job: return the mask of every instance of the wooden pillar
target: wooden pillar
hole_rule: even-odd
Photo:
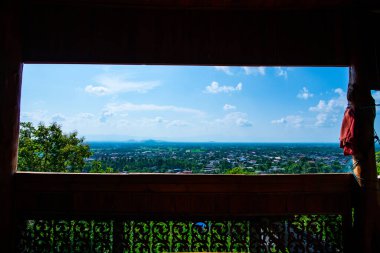
[[[366,253],[375,252],[379,252],[379,243],[376,239],[376,225],[379,221],[380,213],[378,209],[377,196],[378,187],[375,155],[374,134],[374,121],[376,113],[375,103],[372,97],[370,88],[372,85],[374,73],[371,72],[375,69],[371,60],[371,54],[373,54],[369,30],[369,26],[366,22],[366,16],[362,15],[358,15],[354,21],[353,30],[353,43],[351,59],[350,76],[347,96],[348,100],[355,112],[355,120],[356,126],[354,134],[357,141],[356,146],[356,152],[353,158],[353,162],[358,165],[354,169],[354,173],[358,180],[359,190],[355,196],[354,237],[353,243],[355,247],[354,252],[362,252]]]
[[[355,244],[359,247],[356,252],[375,252],[373,249],[375,243],[375,231],[376,220],[379,215],[377,212],[377,177],[374,142],[374,118],[376,113],[372,96],[370,90],[366,88],[365,77],[359,79],[359,67],[354,65],[350,70],[350,80],[348,92],[348,99],[355,111],[355,120],[356,126],[354,135],[357,141],[357,152],[353,157],[353,163],[358,165],[353,169],[359,184],[359,190],[357,193],[355,201],[356,205],[354,221],[354,228]]]
[[[18,23],[17,10],[15,1],[3,1],[0,4],[0,34],[0,107],[0,251],[5,253],[14,251],[14,220],[12,206],[12,177],[15,172],[17,164],[17,151],[19,127],[20,95],[22,66],[21,58],[20,31]]]

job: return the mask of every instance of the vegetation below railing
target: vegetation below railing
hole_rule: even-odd
[[[18,233],[19,237],[17,244],[19,252],[188,252],[195,251],[200,252],[204,251],[215,252],[342,252],[342,215],[296,215],[294,216],[268,217],[255,217],[249,220],[209,221],[170,221],[114,220],[23,220],[20,224]]]

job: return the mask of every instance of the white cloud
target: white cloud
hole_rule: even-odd
[[[67,117],[65,124],[66,125],[84,125],[96,123],[97,118],[94,114],[85,112],[81,112],[83,113],[79,113],[70,117]],[[96,122],[93,122],[94,121]]]
[[[135,125],[137,125],[141,127],[157,127],[158,125],[162,125],[168,128],[173,127],[183,127],[191,125],[186,121],[184,120],[180,120],[176,119],[172,120],[164,119],[163,117],[157,116],[158,117],[150,118],[144,118],[139,120],[135,120]]]
[[[301,116],[297,115],[289,115],[287,116],[277,120],[272,120],[271,123],[274,124],[282,124],[297,128],[301,127],[301,123],[303,122],[303,118]]]
[[[153,120],[153,122],[158,123],[163,123],[164,121],[165,120],[161,117],[155,117]]]
[[[167,125],[167,127],[182,127],[189,126],[189,123],[185,122],[187,121],[179,120],[172,120],[174,121],[170,121]]]
[[[87,120],[92,119],[96,116],[94,114],[90,113],[79,113],[76,118],[78,118],[80,120]]]
[[[309,111],[316,112],[329,112],[332,108],[332,106],[328,106],[324,100],[320,100],[316,106],[312,107],[309,108]],[[330,105],[332,104],[331,102]]]
[[[314,96],[314,94],[310,93],[308,89],[305,87],[303,87],[302,90],[301,89],[297,95],[297,99],[298,98],[306,100]]]
[[[119,126],[119,127],[124,128],[127,126],[136,130],[137,131],[141,131],[147,133],[146,131],[150,131],[148,134],[154,133],[158,128],[161,133],[167,131],[171,131],[170,128],[180,128],[188,126],[192,124],[185,120],[179,119],[170,119],[164,118],[160,116],[149,118],[134,118],[132,117],[128,119],[121,119],[118,117],[113,118],[117,121],[111,121]],[[156,129],[154,130],[147,130],[148,129]],[[117,115],[119,114],[114,114]]]
[[[198,115],[202,115],[205,114],[201,111],[196,109],[181,107],[179,107],[171,105],[164,105],[146,104],[142,104],[124,103],[120,104],[112,103],[111,104],[107,104],[104,109],[102,115],[103,116],[109,117],[117,113],[126,113],[130,112],[147,111],[165,111],[181,113],[185,113]]]
[[[345,92],[340,88],[338,88],[333,91],[339,96],[334,98],[333,98],[326,102],[325,100],[320,100],[317,105],[309,108],[309,111],[318,113],[316,117],[316,120],[315,125],[318,126],[330,125],[336,123],[341,114],[341,118],[345,109],[347,105],[347,100],[345,94]]]
[[[376,103],[380,103],[380,91],[375,91],[372,95],[376,102]]]
[[[219,85],[219,83],[215,81],[214,81],[208,86],[206,86],[206,88],[204,92],[207,93],[215,94],[220,93],[226,93],[238,91],[241,91],[243,86],[242,83],[238,83],[235,87],[233,86],[223,86]]]
[[[97,119],[94,114],[85,112],[67,116],[60,113],[51,114],[47,111],[35,111],[31,112],[23,112],[21,115],[21,121],[31,122],[35,125],[41,122],[45,124],[50,124],[54,122],[62,123],[66,130],[74,130],[75,128],[71,129],[71,127],[81,125],[92,124],[96,124]],[[104,118],[108,115],[103,115]]]
[[[240,127],[251,127],[252,125],[252,123],[248,120],[243,118],[239,118],[236,120],[236,124]]]
[[[266,68],[261,66],[259,67],[250,67],[244,66],[242,67],[246,75],[260,75],[264,76],[266,73]]]
[[[284,77],[282,78],[286,79],[288,78],[288,72],[289,68],[283,67],[277,67],[275,68],[276,70],[276,75],[280,77]]]
[[[223,107],[223,109],[227,111],[228,110],[232,110],[236,109],[236,106],[228,104],[225,104]]]
[[[344,91],[340,88],[338,88],[334,90],[334,92],[341,96],[345,95],[344,94]]]
[[[324,113],[320,113],[316,116],[316,120],[315,124],[318,126],[322,125],[327,121],[328,115],[329,114]]]
[[[135,121],[138,125],[143,126],[157,126],[157,125],[169,122],[169,121],[159,116],[157,116],[153,118],[144,118],[140,120],[136,121]]]
[[[37,124],[41,122],[46,123],[44,122],[49,122],[50,118],[48,115],[47,111],[37,110],[38,111],[26,112],[22,112],[20,116],[20,120],[23,122],[31,122],[35,124]]]
[[[251,127],[252,125],[252,123],[247,119],[247,115],[246,113],[238,112],[233,112],[225,115],[225,117],[221,119],[217,119],[216,122],[218,124],[229,125],[243,127]]]
[[[105,122],[115,114],[111,111],[104,110],[101,115],[99,119],[100,122]]]
[[[345,98],[344,93],[342,89],[339,88],[333,91],[339,95],[337,98],[330,99],[327,103],[325,100],[320,100],[318,104],[316,106],[312,107],[309,108],[310,111],[315,112],[322,112],[326,113],[335,111],[338,109],[343,109],[346,107],[347,103],[346,96]]]
[[[226,66],[215,66],[214,68],[219,71],[221,71],[228,75],[233,75],[232,71],[231,71],[230,67]]]
[[[55,114],[51,117],[51,121],[54,122],[58,122],[56,123],[62,122],[66,120],[66,117],[64,115],[60,114]]]
[[[108,95],[112,94],[128,92],[133,92],[144,93],[160,85],[158,81],[145,81],[147,82],[139,81],[130,81],[126,80],[121,76],[111,75],[101,75],[96,78],[97,85],[87,85],[85,88],[85,92],[97,95],[98,96]]]
[[[108,87],[98,86],[89,85],[85,87],[85,92],[94,94],[100,96],[104,95],[109,94],[111,93],[110,89],[106,88]]]

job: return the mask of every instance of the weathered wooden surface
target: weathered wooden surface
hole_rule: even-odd
[[[19,36],[17,13],[15,3],[10,1],[2,1],[0,4],[0,100],[0,244],[1,252],[11,252],[13,244],[13,236],[14,228],[13,224],[12,195],[12,177],[16,169],[17,161],[17,148],[18,140],[20,93],[22,65],[21,62],[21,50]]]
[[[135,64],[222,65],[349,65],[348,53],[349,43],[345,26],[348,16],[344,11],[275,12],[239,11],[226,11],[182,9],[139,9],[108,6],[56,5],[47,4],[43,5],[27,5],[24,10],[23,19],[23,33],[27,43],[24,47],[24,61],[30,62],[114,63]]]
[[[44,3],[69,4],[74,5],[83,4],[123,6],[135,7],[156,8],[187,9],[214,9],[218,10],[233,9],[264,10],[294,10],[327,9],[346,8],[358,5],[358,1],[348,0],[321,0],[315,1],[293,0],[283,0],[279,1],[271,0],[204,0],[201,1],[197,0],[185,0],[187,1],[179,0],[52,0],[27,0],[27,2]],[[372,9],[376,8],[380,8],[380,3],[376,0],[361,0],[359,4],[364,8]]]
[[[370,36],[366,43],[371,56],[368,60],[371,64],[370,79],[375,81],[368,84],[374,89],[379,89],[380,71],[380,34],[375,31],[380,24],[380,16],[376,11],[380,10],[379,4],[374,1],[362,1],[358,3],[346,0],[308,2],[292,0],[286,1],[138,1],[129,0],[99,1],[83,1],[60,0],[51,1],[31,0],[23,3],[22,28],[23,37],[27,42],[23,48],[23,61],[31,63],[88,63],[204,65],[278,65],[349,66],[352,49],[351,20],[356,18],[356,12],[360,11],[366,21],[365,31]]]
[[[380,210],[377,195],[380,190],[377,177],[377,173],[375,157],[374,134],[374,121],[376,114],[375,102],[371,95],[371,88],[379,88],[380,84],[379,59],[378,49],[374,48],[372,43],[377,43],[380,37],[375,31],[375,26],[378,21],[359,12],[352,21],[352,40],[351,63],[347,98],[351,106],[355,112],[355,127],[354,134],[356,141],[356,154],[353,155],[353,160],[357,165],[354,171],[359,183],[359,187],[354,199],[355,203],[354,231],[353,235],[355,240],[355,251],[368,253],[380,251],[380,241],[376,238],[380,238],[380,220],[379,216]]]
[[[376,243],[376,229],[378,232],[379,222],[379,215],[380,211],[378,207],[377,191],[379,191],[375,158],[374,135],[374,121],[376,114],[376,110],[369,86],[368,72],[366,58],[365,45],[360,39],[356,44],[358,50],[353,58],[353,65],[350,70],[350,79],[347,96],[352,108],[355,110],[355,129],[354,134],[356,141],[356,152],[353,156],[354,163],[358,165],[354,168],[354,172],[358,180],[360,186],[355,199],[356,205],[354,222],[355,220],[355,231],[354,235],[357,239],[356,250],[363,252],[376,252],[375,248],[380,249],[380,243]],[[358,33],[359,38],[366,38],[363,34]]]
[[[344,213],[351,208],[351,190],[354,183],[352,175],[347,174],[311,175],[230,176],[221,175],[101,175],[81,174],[17,173],[15,177],[15,209],[20,214],[57,215],[122,215],[144,217],[187,217],[196,216],[219,217],[245,217],[255,215],[268,215],[310,213]]]
[[[243,175],[205,175],[125,174],[72,174],[32,173],[20,172],[15,175],[15,211],[18,217],[45,219],[51,218],[60,219],[65,218],[84,219],[117,217],[132,219],[201,219],[249,219],[255,216],[280,216],[296,214],[341,214],[343,218],[343,245],[346,253],[351,246],[352,214],[352,194],[357,184],[351,174],[272,175],[249,176]]]

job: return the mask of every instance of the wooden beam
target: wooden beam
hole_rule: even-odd
[[[35,173],[16,173],[15,178],[15,204],[16,212],[21,215],[54,216],[63,216],[67,215],[80,216],[136,216],[141,218],[154,216],[158,218],[167,217],[177,218],[194,216],[211,217],[246,217],[254,215],[278,215],[308,213],[316,214],[333,213],[347,214],[351,208],[351,190],[354,178],[349,174],[275,175],[246,176],[242,175],[166,175],[160,174],[132,175],[110,174],[112,175]]]
[[[309,11],[257,11],[226,9],[220,10],[153,8],[133,8],[129,6],[74,5],[37,4],[26,2],[23,8],[23,37],[28,43],[24,45],[23,54],[24,61],[30,63],[69,63],[148,64],[201,65],[290,65],[335,65],[349,65],[348,51],[350,42],[346,36],[348,32],[345,28],[349,18],[345,10]]]
[[[357,10],[363,11],[361,17],[366,22],[362,29],[366,32],[367,64],[368,81],[372,89],[380,90],[380,35],[377,31],[380,24],[380,15],[376,9],[376,2],[371,0],[358,2],[348,0],[308,2],[302,1],[282,1],[276,4],[272,1],[201,1],[136,1],[130,0],[98,1],[80,0],[82,1],[62,0],[50,1],[35,0],[23,2],[23,37],[28,42],[23,49],[23,61],[29,63],[63,63],[130,64],[217,65],[276,66],[280,65],[295,66],[350,66],[350,50],[352,46],[351,28],[350,23],[352,19],[357,19]],[[324,8],[328,6],[334,6],[337,8]]]
[[[2,1],[0,8],[1,9],[0,20],[1,31],[0,42],[0,122],[0,214],[0,245],[2,252],[12,252],[14,239],[13,213],[12,184],[13,176],[16,170],[17,162],[17,151],[19,123],[20,97],[21,78],[22,70],[21,56],[20,33],[17,11],[19,10],[17,3],[19,1]]]
[[[144,8],[171,9],[191,9],[224,10],[228,9],[249,10],[298,10],[346,8],[352,5],[353,1],[351,0],[321,0],[315,1],[293,0],[270,1],[256,0],[222,0],[224,1],[216,0],[185,0],[187,1],[179,0],[103,0],[28,0],[28,2],[38,3],[40,4],[45,3],[60,5],[60,4],[73,5],[90,5],[113,6],[122,6]],[[373,0],[364,0],[368,2]]]
[[[367,65],[369,69],[368,74],[369,75],[370,87],[373,90],[380,90],[380,33],[377,32],[380,26],[380,5],[377,13],[368,14],[367,21],[367,27],[366,32],[369,36],[368,43],[367,47],[369,48],[369,55],[368,59],[369,63]]]

